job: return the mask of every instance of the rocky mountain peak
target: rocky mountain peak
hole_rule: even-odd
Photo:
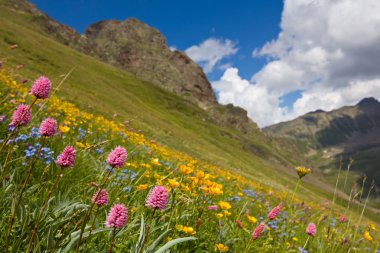
[[[367,97],[369,98],[365,98],[360,101],[357,105],[357,106],[362,107],[369,107],[373,106],[380,105],[380,102],[376,99],[372,97]]]

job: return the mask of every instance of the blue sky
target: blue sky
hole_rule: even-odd
[[[166,38],[169,46],[174,46],[180,50],[184,50],[193,45],[198,44],[211,37],[219,39],[228,39],[234,42],[239,49],[238,53],[224,60],[238,67],[243,78],[250,78],[252,74],[260,69],[265,61],[265,58],[252,58],[252,50],[261,47],[268,41],[275,38],[279,31],[279,26],[282,8],[282,1],[278,0],[272,1],[234,1],[231,6],[231,1],[181,1],[135,0],[131,1],[119,0],[69,0],[59,1],[31,0],[37,7],[58,21],[71,27],[82,33],[88,25],[100,20],[113,19],[123,20],[129,17],[134,17],[160,30]],[[218,68],[217,70],[207,74],[211,80],[219,78],[222,73]]]
[[[31,0],[40,9],[56,20],[72,27],[82,33],[87,26],[100,20],[111,19],[123,20],[129,17],[134,17],[161,31],[167,39],[168,45],[185,52],[202,66],[218,96],[218,101],[223,104],[231,103],[247,110],[249,116],[262,127],[275,123],[291,119],[316,109],[331,110],[346,105],[353,105],[363,98],[371,96],[380,98],[380,54],[380,34],[377,29],[380,25],[380,0],[346,0],[342,1],[320,0],[282,0],[263,1],[253,0],[229,1],[225,0],[213,1],[169,1],[137,0],[133,1],[113,0],[65,0],[59,1]]]

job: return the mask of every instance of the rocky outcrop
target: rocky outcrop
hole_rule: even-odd
[[[183,52],[177,51],[172,52],[167,46],[165,37],[157,30],[136,19],[131,18],[123,21],[110,20],[98,22],[92,25],[86,29],[85,36],[88,41],[89,49],[87,53],[95,56],[109,63],[133,73],[139,77],[150,81],[171,92],[184,97],[196,103],[204,109],[210,108],[216,104],[216,99],[210,83],[201,68],[195,63]]]

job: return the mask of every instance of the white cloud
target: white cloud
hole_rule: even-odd
[[[170,46],[169,49],[173,52],[177,50],[178,49],[174,46]]]
[[[235,43],[230,40],[226,39],[227,40],[221,40],[213,38],[209,38],[201,43],[200,45],[194,45],[186,49],[185,52],[189,57],[200,64],[203,68],[206,73],[212,72],[214,70],[215,66],[219,64],[223,59],[227,57],[235,54],[238,50],[236,47]]]
[[[213,83],[214,88],[219,94],[221,103],[232,103],[247,109],[249,116],[261,126],[283,121],[317,109],[329,110],[350,104],[354,104],[364,97],[373,96],[380,99],[380,1],[376,0],[285,0],[281,23],[281,31],[276,39],[267,43],[262,48],[253,50],[253,57],[266,57],[270,60],[261,70],[253,75],[250,81],[241,79],[238,75],[237,69],[230,68],[226,70],[221,80]],[[281,106],[281,97],[295,90],[302,90],[301,96],[290,109]]]

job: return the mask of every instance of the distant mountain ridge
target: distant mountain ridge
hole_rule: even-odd
[[[40,26],[50,36],[62,43],[84,53],[95,57],[105,62],[127,71],[139,77],[155,84],[196,104],[208,113],[210,117],[217,123],[224,126],[236,128],[243,133],[254,132],[259,129],[256,123],[251,120],[243,108],[231,105],[221,105],[217,103],[215,94],[203,70],[183,52],[177,50],[171,51],[166,44],[166,39],[159,31],[136,19],[130,18],[123,21],[107,20],[94,23],[87,28],[85,34],[81,35],[71,28],[57,22],[44,13],[40,11],[32,4],[25,0],[5,0],[5,4],[15,10],[28,13],[33,15],[32,21]]]
[[[360,102],[353,106],[346,106],[339,109],[328,112],[320,110],[308,113],[293,120],[276,124],[262,129],[267,133],[277,136],[284,136],[297,141],[299,145],[304,147],[305,152],[316,151],[323,151],[323,158],[333,158],[337,163],[339,159],[347,160],[352,157],[355,161],[353,168],[366,174],[370,178],[369,183],[373,178],[380,187],[380,102],[376,99],[371,97],[362,99]]]

